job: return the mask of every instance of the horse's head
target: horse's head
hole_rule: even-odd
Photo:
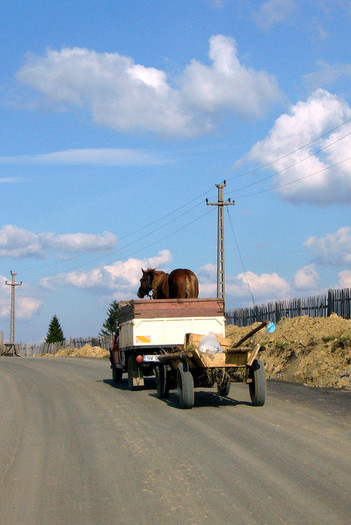
[[[154,275],[154,271],[153,269],[149,269],[145,271],[142,269],[142,276],[140,280],[140,286],[137,295],[139,298],[143,298],[147,295],[149,295],[152,290],[152,284]]]

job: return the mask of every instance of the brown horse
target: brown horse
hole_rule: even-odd
[[[154,269],[147,269],[145,272],[142,268],[142,276],[140,280],[140,286],[137,295],[140,299],[147,295],[152,297],[152,299],[183,298],[197,298],[199,291],[198,279],[192,271],[187,269],[179,269],[173,270],[170,274]]]

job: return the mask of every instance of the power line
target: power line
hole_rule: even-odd
[[[231,177],[227,177],[226,181],[240,178],[246,175],[248,175],[265,168],[296,153],[302,149],[303,149],[324,137],[330,134],[336,130],[350,122],[351,122],[351,117],[345,121],[337,126],[329,130],[294,150],[283,155],[265,164],[259,165],[258,167],[254,168],[236,176]],[[345,136],[349,135],[349,133],[346,135]]]
[[[247,188],[253,186],[280,174],[298,165],[319,153],[332,146],[341,140],[350,135],[351,135],[351,132],[347,133],[347,134],[333,142],[318,150],[313,153],[312,153],[306,157],[295,162],[289,166],[273,173],[263,178],[241,187],[234,190],[232,191],[239,191]]]
[[[277,189],[291,185],[301,181],[328,170],[334,167],[342,164],[346,162],[351,160],[351,157],[348,157],[348,158],[328,166],[311,174],[306,175],[302,177],[295,179],[286,183],[281,184],[274,187],[263,190],[257,192],[244,195],[241,195],[240,198],[242,198],[254,196],[268,192],[273,191]]]

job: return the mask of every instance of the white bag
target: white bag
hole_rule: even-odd
[[[199,344],[199,348],[200,352],[209,354],[213,354],[223,352],[223,349],[222,349],[218,340],[216,336],[213,332],[209,332],[209,334],[205,336],[200,340]]]

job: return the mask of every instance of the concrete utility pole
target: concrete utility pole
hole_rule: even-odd
[[[11,271],[12,281],[10,282],[6,281],[5,284],[11,286],[11,303],[10,324],[10,345],[15,345],[15,287],[17,286],[21,286],[22,284],[22,280],[19,284],[15,282],[15,278],[17,274]]]
[[[218,224],[217,247],[217,298],[222,298],[225,304],[225,254],[224,231],[224,220],[223,207],[230,205],[235,205],[235,201],[230,201],[230,199],[226,202],[224,202],[223,197],[223,190],[226,186],[226,181],[223,181],[223,184],[215,184],[218,189],[218,202],[214,203],[209,203],[207,198],[205,204],[219,207],[218,208]]]

